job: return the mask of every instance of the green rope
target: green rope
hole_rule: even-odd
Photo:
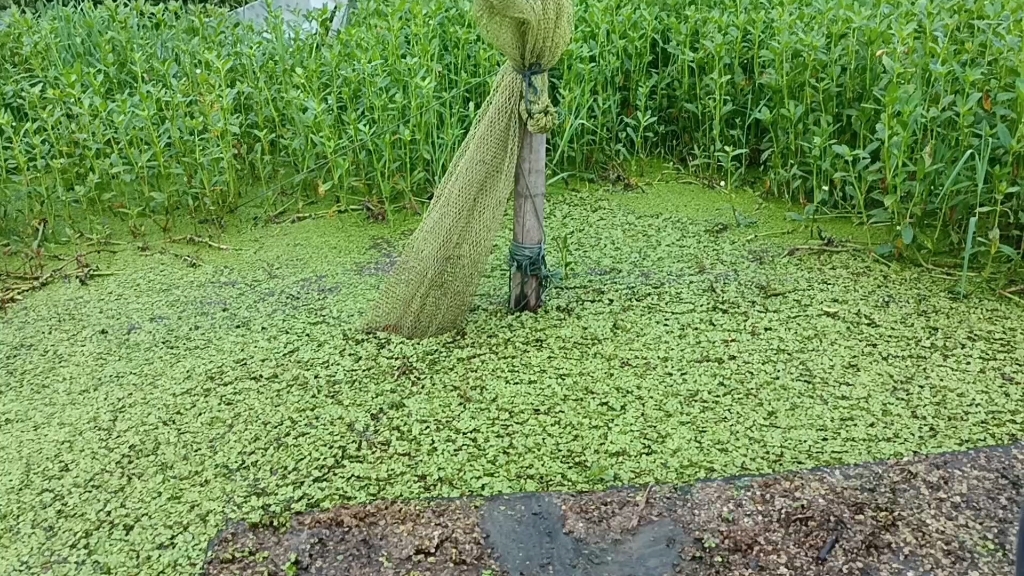
[[[524,83],[524,98],[520,105],[520,113],[530,132],[537,134],[550,132],[558,122],[558,113],[551,101],[549,95],[549,70],[545,69],[541,63],[535,62],[526,69],[520,72]]]
[[[529,245],[513,241],[510,246],[509,255],[510,277],[510,291],[511,289],[511,277],[516,272],[520,273],[521,282],[520,289],[525,286],[530,277],[539,277],[542,302],[545,297],[549,288],[560,283],[562,279],[562,271],[553,271],[547,268],[545,249],[545,244]]]

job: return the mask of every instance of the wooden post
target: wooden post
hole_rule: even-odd
[[[514,214],[513,238],[515,242],[526,245],[540,245],[544,240],[544,216],[546,185],[546,134],[533,134],[524,125],[522,143],[515,175]],[[513,272],[511,280],[511,297],[510,306],[513,311],[537,311],[541,305],[541,279],[537,275],[524,279],[519,272]]]

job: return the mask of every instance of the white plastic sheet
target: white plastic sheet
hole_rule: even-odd
[[[350,0],[271,0],[268,5],[268,0],[258,0],[231,12],[241,20],[253,23],[257,28],[262,27],[268,17],[270,9],[280,10],[286,25],[296,26],[306,32],[314,31],[315,23],[307,20],[305,14],[325,7],[329,11],[334,11],[334,18],[331,25],[330,34],[334,34],[344,26],[350,9]]]

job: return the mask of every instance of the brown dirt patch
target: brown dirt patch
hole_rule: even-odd
[[[536,574],[648,576],[641,558],[634,558],[639,547],[622,545],[671,522],[686,536],[667,540],[675,559],[671,572],[701,576],[735,575],[1004,576],[1013,572],[1018,516],[1024,493],[1024,443],[1012,446],[762,477],[716,480],[685,487],[656,486],[588,494],[545,494],[532,496],[556,504],[562,513],[557,521],[583,552],[570,564],[538,566]],[[483,517],[498,498],[406,503],[378,503],[305,514],[294,518],[288,531],[238,525],[224,531],[213,544],[205,574],[212,576],[251,574],[285,575],[408,576],[506,574],[494,552],[496,538],[508,538],[507,534],[485,534]],[[630,547],[634,554],[594,561],[586,550],[620,551]]]

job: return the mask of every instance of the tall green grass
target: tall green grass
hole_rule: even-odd
[[[463,12],[438,3],[388,11],[378,8],[361,11],[362,25],[347,30],[342,41],[315,36],[292,43],[281,19],[271,23],[265,35],[233,22],[220,9],[138,4],[50,10],[37,17],[15,16],[0,36],[0,49],[11,54],[0,68],[0,83],[4,84],[0,158],[5,184],[0,208],[8,228],[40,217],[86,227],[97,225],[103,215],[120,214],[128,218],[155,217],[167,223],[180,213],[193,220],[222,217],[254,196],[269,204],[337,196],[342,204],[375,197],[388,205],[410,200],[413,194],[427,194],[469,125],[473,103],[481,101],[489,88],[481,75],[497,66],[494,56],[481,48]],[[433,20],[454,25],[424,26]]]
[[[902,231],[896,245],[909,244],[930,253],[963,246],[970,217],[977,216],[990,257],[1013,263],[1020,260],[1024,215],[1024,196],[1021,192],[1024,137],[1024,3],[939,0],[888,2],[852,0],[814,0],[770,6],[741,0],[712,7],[678,1],[661,36],[653,79],[669,97],[652,102],[661,121],[663,149],[686,158],[696,166],[730,176],[752,166],[762,170],[761,186],[775,194],[815,205],[856,213],[867,223],[893,223]]]
[[[418,0],[360,4],[350,26],[335,40],[322,35],[290,41],[281,21],[272,22],[265,34],[234,23],[216,8],[138,3],[56,8],[31,16],[13,14],[0,40],[0,233],[10,238],[34,235],[33,222],[46,217],[53,240],[104,226],[110,218],[155,219],[161,225],[222,219],[242,205],[261,205],[272,211],[324,199],[350,206],[368,200],[387,208],[401,208],[428,196],[466,130],[501,59],[478,38],[465,1]],[[1020,190],[1024,131],[1024,1],[876,0],[705,1],[701,0],[579,1],[575,41],[556,72],[557,98],[566,119],[550,137],[552,171],[596,172],[611,162],[640,157],[670,157],[703,174],[824,209],[853,213],[866,222],[895,224],[894,248],[929,255],[957,253],[965,248],[968,222],[977,217],[971,262],[1005,269],[1019,264],[1024,230],[1024,195]]]

